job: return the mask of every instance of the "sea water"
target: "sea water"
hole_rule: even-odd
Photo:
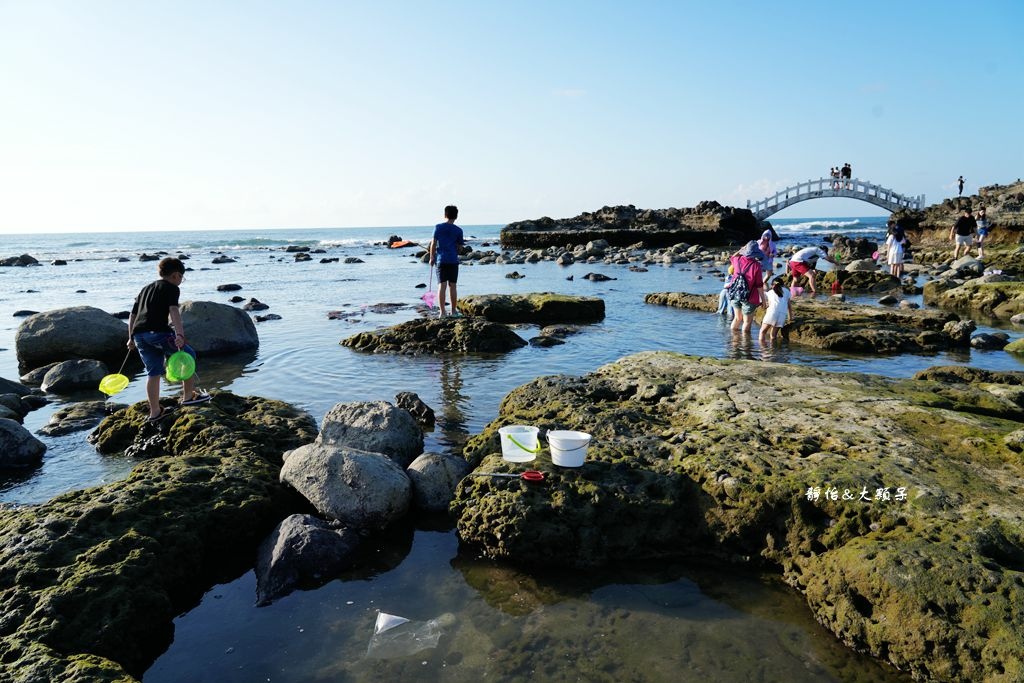
[[[644,293],[665,291],[718,292],[722,278],[697,265],[648,265],[648,272],[632,273],[624,266],[596,264],[465,265],[460,271],[459,294],[551,292],[602,297],[608,317],[554,348],[525,347],[507,354],[425,357],[360,354],[338,344],[357,332],[393,325],[428,313],[421,299],[431,275],[414,248],[391,250],[381,244],[392,234],[426,245],[431,226],[395,228],[107,233],[2,236],[0,257],[29,253],[44,266],[0,268],[0,377],[17,378],[15,311],[90,305],[112,312],[128,310],[138,289],[156,277],[156,263],[137,260],[142,253],[188,254],[182,299],[226,302],[233,294],[262,301],[283,319],[258,323],[260,350],[240,357],[198,359],[201,386],[284,400],[310,412],[318,421],[337,402],[393,399],[399,391],[414,391],[436,411],[437,428],[426,435],[426,451],[454,450],[494,418],[506,392],[542,374],[584,374],[630,353],[651,350],[811,365],[821,369],[907,376],[935,364],[966,364],[993,369],[1022,369],[1017,357],[997,350],[877,357],[826,353],[798,345],[762,347],[755,338],[733,336],[723,316],[643,304]],[[677,567],[602,573],[581,584],[558,574],[525,573],[481,560],[459,545],[452,529],[413,528],[376,542],[358,570],[313,592],[298,592],[268,607],[255,609],[253,573],[214,589],[197,608],[177,621],[175,642],[149,672],[145,680],[370,680],[383,664],[367,664],[364,655],[377,610],[425,621],[451,612],[456,623],[432,651],[385,664],[393,674],[455,680],[536,675],[549,679],[574,678],[573,658],[600,663],[590,674],[612,680],[627,678],[669,679],[685,667],[710,679],[740,677],[854,680],[851,673],[866,665],[871,681],[890,675],[844,649],[812,622],[801,600],[768,577]],[[68,490],[103,484],[123,477],[134,463],[129,457],[97,455],[81,433],[41,438],[48,448],[40,469],[0,476],[0,503],[35,504]],[[879,239],[884,235],[885,218],[774,220],[782,245],[814,245],[835,233]],[[470,246],[498,250],[498,225],[464,227]],[[91,393],[60,399],[26,417],[25,426],[35,432],[66,401],[103,398]],[[136,375],[128,389],[111,400],[127,403],[145,400],[144,379]],[[324,251],[303,263],[284,250],[289,244]],[[528,339],[540,328],[520,324],[516,332]],[[592,271],[614,279],[596,283],[582,277]],[[218,284],[241,284],[239,292],[217,292]],[[213,265],[220,253],[237,262]],[[329,320],[332,310],[348,315]],[[505,278],[516,270],[523,279]]]

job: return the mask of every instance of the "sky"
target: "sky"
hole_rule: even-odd
[[[1024,52],[1019,48],[1024,2],[865,1],[851,2],[629,1],[280,1],[0,0],[0,233],[74,231],[427,225],[442,220],[443,205],[455,203],[466,225],[499,224],[544,216],[562,218],[620,203],[645,208],[685,207],[707,199],[742,207],[793,183],[827,175],[830,167],[850,162],[855,176],[933,202],[954,194],[958,174],[967,180],[966,192],[1024,177]],[[776,217],[880,215],[884,211],[856,200],[822,199],[793,206]]]

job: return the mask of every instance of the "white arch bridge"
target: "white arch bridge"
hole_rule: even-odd
[[[864,201],[892,212],[902,209],[920,210],[924,207],[925,195],[910,197],[873,183],[857,179],[837,179],[829,177],[806,181],[779,191],[773,195],[757,202],[747,201],[747,207],[758,220],[762,220],[794,204],[813,199],[832,197],[845,197]]]

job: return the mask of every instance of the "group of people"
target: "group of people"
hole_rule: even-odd
[[[972,245],[977,247],[977,259],[984,259],[984,244],[992,226],[986,215],[986,210],[983,205],[973,216],[969,208],[962,209],[961,215],[950,229],[949,238],[954,244],[953,257],[955,261],[960,255],[960,246],[964,247],[964,256],[968,255]]]
[[[833,180],[833,189],[837,190],[842,188],[845,183],[846,189],[852,189],[852,184],[850,181],[852,178],[852,169],[851,164],[847,163],[840,167],[832,167],[830,170],[830,176]]]
[[[174,409],[160,404],[160,386],[167,359],[176,352],[182,351],[195,358],[197,353],[187,342],[179,306],[180,288],[185,279],[185,266],[180,259],[168,257],[158,263],[158,279],[144,287],[136,297],[128,322],[128,350],[138,350],[147,374],[147,397],[149,408],[147,423],[157,423]],[[459,265],[458,252],[464,241],[463,230],[454,223],[458,216],[458,207],[450,205],[444,208],[445,222],[436,225],[428,251],[430,268],[437,267],[440,317],[460,317],[457,307],[457,285]],[[196,387],[196,375],[182,381],[183,389],[179,405],[186,406],[207,402],[212,398],[209,393]],[[451,290],[450,313],[446,313],[447,292]]]
[[[720,294],[718,313],[725,313],[728,308],[733,314],[731,329],[746,332],[750,329],[755,311],[763,305],[766,309],[760,328],[759,339],[763,342],[776,340],[789,318],[789,306],[792,294],[801,278],[806,277],[811,293],[816,293],[815,282],[815,268],[819,259],[835,264],[826,247],[807,247],[794,252],[790,257],[788,265],[790,288],[784,285],[782,277],[773,278],[774,261],[777,251],[771,230],[766,230],[758,241],[751,241],[730,257],[729,276]]]

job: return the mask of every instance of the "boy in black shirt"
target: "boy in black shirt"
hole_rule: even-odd
[[[167,257],[161,260],[158,265],[159,279],[144,287],[137,296],[128,321],[129,335],[128,348],[138,350],[147,371],[147,396],[150,414],[146,422],[156,422],[164,416],[167,410],[159,404],[160,378],[164,373],[165,359],[179,349],[195,358],[195,351],[185,343],[184,330],[179,309],[180,286],[184,279],[184,265],[179,259]],[[183,381],[182,405],[190,405],[210,400],[210,394],[194,390],[195,375]]]

